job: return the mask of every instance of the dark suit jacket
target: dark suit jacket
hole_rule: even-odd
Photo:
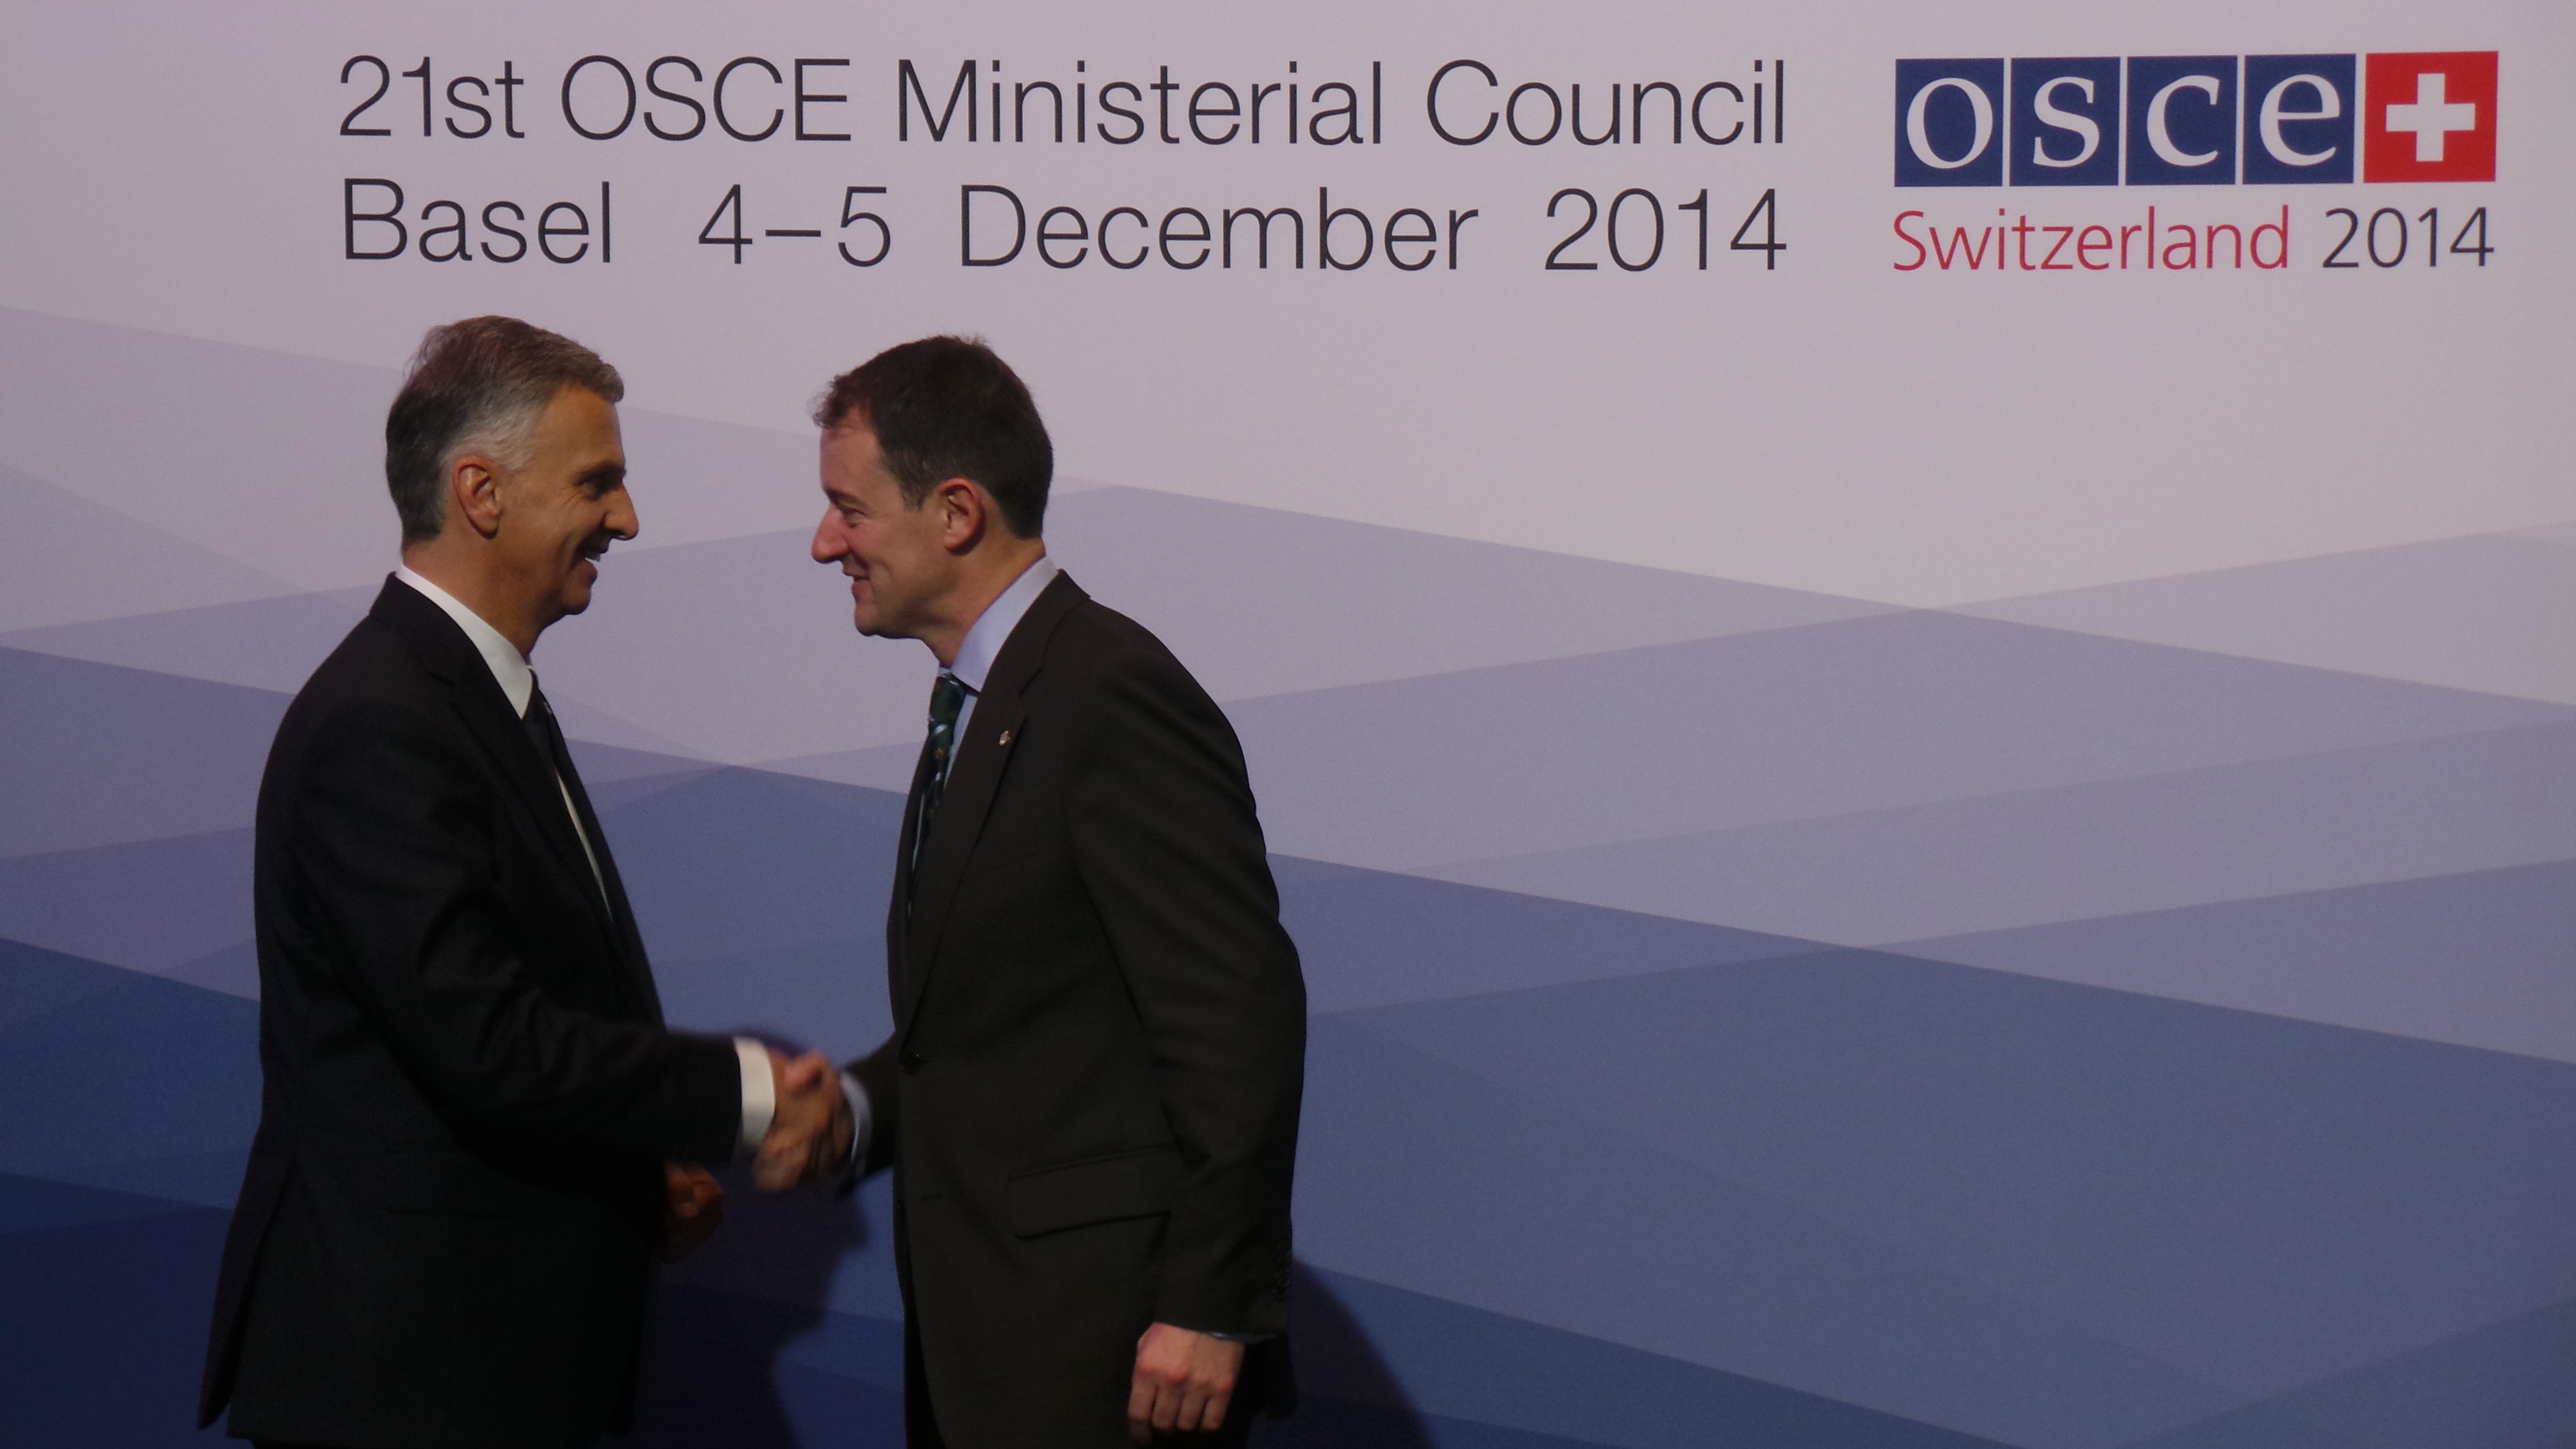
[[[586,1443],[626,1419],[661,1199],[661,1159],[725,1160],[740,1129],[740,1067],[731,1043],[663,1032],[655,989],[605,838],[571,780],[608,887],[604,905],[551,772],[468,637],[426,596],[390,579],[369,613],[302,689],[279,727],[258,798],[254,884],[261,999],[262,1117],[224,1255],[200,1407],[202,1424],[231,1403],[234,1435],[362,1449],[544,1449]]]
[[[917,1446],[1122,1445],[1136,1339],[1154,1320],[1205,1331],[1284,1335],[1290,1260],[1290,1191],[1302,1081],[1306,1005],[1296,952],[1283,929],[1240,747],[1221,711],[1155,637],[1059,576],[1041,593],[1002,647],[972,715],[913,877],[901,851],[887,936],[895,1036],[852,1069],[869,1092],[875,1123],[868,1165],[895,1169],[896,1244],[908,1315],[908,1415]],[[1285,1340],[1257,1346],[1242,1393],[1284,1409]]]

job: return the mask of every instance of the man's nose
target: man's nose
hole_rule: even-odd
[[[604,524],[614,538],[622,541],[634,539],[640,530],[640,523],[629,492],[621,487],[611,496],[610,505]]]
[[[819,523],[811,542],[810,553],[815,562],[826,564],[836,563],[845,551],[836,536],[831,516],[828,512]]]

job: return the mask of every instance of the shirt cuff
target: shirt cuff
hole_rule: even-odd
[[[738,1151],[745,1156],[755,1152],[766,1135],[776,1113],[775,1087],[768,1049],[758,1039],[737,1036],[734,1040],[741,1072],[741,1106]]]
[[[850,1155],[840,1169],[844,1176],[855,1175],[867,1159],[872,1127],[872,1110],[867,1091],[851,1073],[843,1072],[839,1074],[841,1089],[850,1112],[852,1127]]]

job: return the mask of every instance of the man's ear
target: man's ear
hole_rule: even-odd
[[[984,535],[990,520],[988,500],[971,481],[963,478],[952,478],[937,484],[925,506],[939,510],[942,529],[942,546],[953,554],[962,554],[974,548]]]
[[[448,503],[451,514],[464,522],[480,537],[488,539],[497,534],[503,509],[498,469],[491,459],[470,453],[455,460],[450,470]]]

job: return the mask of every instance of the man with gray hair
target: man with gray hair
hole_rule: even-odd
[[[282,718],[257,805],[254,890],[261,1001],[262,1116],[223,1258],[199,1424],[231,1407],[230,1434],[265,1444],[357,1449],[565,1449],[624,1426],[630,1413],[651,1257],[676,1258],[715,1226],[722,1194],[702,1165],[753,1152],[762,1186],[784,1186],[849,1156],[852,1119],[836,1075],[819,1055],[792,1061],[757,1043],[669,1032],[616,865],[528,658],[545,628],[588,607],[600,555],[637,530],[615,409],[623,382],[589,349],[516,319],[483,316],[432,330],[387,418],[387,478],[401,523],[403,565]]]

